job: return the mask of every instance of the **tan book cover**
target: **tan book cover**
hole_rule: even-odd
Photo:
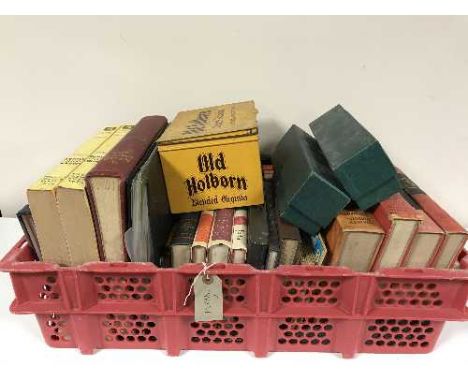
[[[119,127],[114,134],[110,137],[90,155],[65,178],[61,181],[57,190],[57,199],[59,212],[64,233],[69,253],[70,265],[75,266],[91,261],[99,261],[100,259],[94,223],[90,205],[86,189],[85,177],[104,156],[130,131],[133,126],[125,125]]]
[[[102,130],[79,146],[73,153],[65,158],[57,165],[36,181],[28,188],[27,193],[28,201],[36,227],[39,244],[43,261],[52,262],[62,265],[70,265],[70,259],[66,241],[57,204],[57,189],[62,180],[64,179],[80,165],[98,148],[117,131],[118,127],[107,127]]]
[[[341,212],[336,218],[327,232],[326,237],[327,246],[330,252],[330,265],[339,266],[346,266],[356,271],[365,272],[369,271],[374,258],[377,253],[385,234],[384,230],[380,226],[372,214],[358,210],[347,210]]]

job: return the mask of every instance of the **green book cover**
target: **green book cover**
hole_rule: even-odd
[[[275,170],[275,174],[277,198],[277,207],[280,217],[311,234],[316,234],[322,227],[326,227],[331,221],[348,203],[350,199],[341,189],[340,185],[329,168],[315,139],[294,124],[279,142],[272,157]]]
[[[340,105],[338,105],[310,123],[310,127],[332,171],[346,191],[361,209],[365,210],[399,191],[400,187],[393,165],[378,141],[349,113]]]

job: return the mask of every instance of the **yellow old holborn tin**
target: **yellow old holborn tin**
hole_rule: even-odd
[[[264,200],[256,116],[257,112],[253,101],[249,101],[188,111],[180,112],[157,141],[170,204],[171,212],[176,213],[237,207],[262,204]]]

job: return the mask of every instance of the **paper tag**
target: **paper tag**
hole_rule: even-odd
[[[195,304],[195,321],[206,321],[223,320],[223,304],[222,281],[217,275],[210,275],[208,276],[201,276],[196,279],[194,284]]]

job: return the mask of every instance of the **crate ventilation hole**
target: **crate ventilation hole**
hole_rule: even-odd
[[[282,281],[282,287],[283,291],[281,299],[283,303],[288,303],[334,305],[338,302],[338,293],[341,287],[341,281],[337,280],[314,280],[294,279],[288,278]]]
[[[56,342],[60,341],[64,341],[66,342],[71,341],[72,338],[67,329],[67,325],[68,319],[57,314],[51,314],[47,317],[46,324],[47,330],[50,334],[49,335],[51,340]]]
[[[141,342],[155,342],[158,340],[154,333],[154,330],[157,324],[150,316],[143,314],[138,315],[134,314],[127,315],[121,314],[107,314],[102,321],[102,325],[106,328],[106,333],[103,339],[107,342],[117,341],[118,342],[132,342],[136,341]]]
[[[46,278],[45,282],[41,287],[41,291],[39,294],[39,298],[43,300],[55,300],[60,298],[59,294],[56,290],[56,285],[57,279],[55,275],[47,275]]]
[[[240,322],[238,317],[231,317],[223,321],[203,322],[190,322],[191,332],[191,342],[196,343],[207,343],[222,344],[220,343],[229,344],[240,344],[244,342],[243,335],[245,325],[241,322]]]
[[[385,305],[390,306],[399,305],[403,306],[408,305],[414,307],[438,307],[442,306],[443,302],[440,298],[440,293],[437,289],[437,284],[433,282],[394,282],[380,281],[378,284],[379,293],[375,301],[375,305]]]
[[[367,332],[368,336],[364,343],[365,345],[383,347],[383,346],[392,347],[426,347],[430,344],[427,338],[435,331],[430,320],[409,320],[403,319],[399,320],[391,319],[387,320],[381,319],[377,319],[367,326]]]
[[[303,345],[330,345],[331,341],[330,336],[334,328],[333,324],[326,318],[309,318],[303,317],[295,318],[289,317],[278,324],[279,334],[278,343],[281,345],[285,344],[296,345],[296,344]]]
[[[137,277],[133,276],[129,277],[121,276],[96,276],[94,279],[98,289],[98,298],[101,300],[123,301],[130,300],[137,301],[146,300],[148,301],[153,300],[153,295],[150,290],[152,281],[151,277]]]

